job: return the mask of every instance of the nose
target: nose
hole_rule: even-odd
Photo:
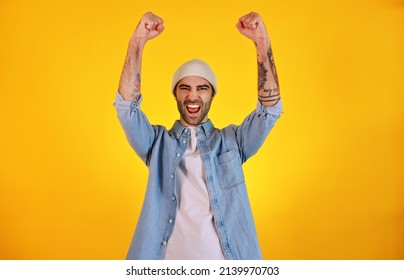
[[[198,96],[197,91],[195,88],[192,88],[189,93],[188,95],[188,99],[192,100],[196,100]]]

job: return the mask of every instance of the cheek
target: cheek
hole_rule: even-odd
[[[183,102],[185,100],[185,96],[184,94],[180,92],[176,92],[174,95],[175,99],[180,102]]]
[[[204,103],[211,103],[213,99],[213,98],[212,94],[208,94],[204,96],[203,97],[202,99]]]

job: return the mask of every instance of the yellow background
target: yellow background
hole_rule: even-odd
[[[143,108],[151,122],[170,127],[179,114],[169,88],[173,72],[182,62],[196,57],[206,60],[214,69],[218,77],[219,92],[213,103],[210,116],[217,127],[239,122],[255,107],[257,74],[254,45],[235,30],[236,19],[253,10],[259,12],[264,19],[272,41],[285,112],[258,154],[245,164],[246,179],[264,259],[404,259],[404,82],[404,0],[264,1],[119,1],[26,1],[1,1],[0,12],[0,259],[121,259],[125,257],[142,203],[148,170],[136,156],[127,143],[112,106],[126,52],[128,40],[143,13],[150,10],[165,19],[165,32],[147,44],[143,61],[142,91],[144,96]]]

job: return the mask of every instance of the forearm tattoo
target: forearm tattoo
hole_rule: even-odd
[[[267,56],[269,61],[270,69],[266,69],[263,62],[258,62],[258,90],[259,92],[258,97],[261,102],[276,102],[280,100],[279,87],[278,78],[275,65],[273,55],[271,47],[267,52]],[[271,73],[275,83],[275,88],[265,88],[265,85],[268,80],[268,70]]]
[[[136,96],[140,91],[140,73],[137,73],[135,82],[133,92],[132,90],[131,96],[133,100],[134,100]]]
[[[267,81],[267,74],[268,70],[267,70],[262,62],[258,62],[258,90],[264,89],[265,84]]]
[[[276,69],[273,55],[272,50],[271,48],[270,48],[267,53],[267,54],[269,61],[272,73],[274,77],[276,85],[278,89],[279,87],[278,77]]]

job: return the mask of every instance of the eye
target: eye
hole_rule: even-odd
[[[201,86],[196,88],[200,91],[205,91],[209,90],[209,87],[207,86]]]
[[[181,86],[178,88],[182,91],[189,91],[190,89],[190,87],[185,86]]]

